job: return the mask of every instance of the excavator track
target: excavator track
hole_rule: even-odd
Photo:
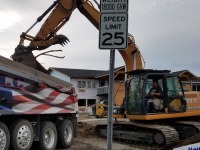
[[[130,122],[130,124],[139,126],[144,128],[148,128],[154,130],[156,130],[160,132],[164,135],[165,139],[165,144],[166,146],[170,145],[179,141],[179,135],[177,131],[173,128],[169,126],[164,125],[152,124],[143,124],[134,122]]]
[[[180,132],[181,131],[177,131],[179,132],[179,135],[181,139],[178,143],[169,148],[169,150],[173,150],[175,148],[191,144],[198,143],[200,138],[200,122],[196,121],[198,122],[194,121],[175,121],[175,123],[183,126],[186,130],[183,130],[183,132],[190,132],[189,136],[183,138]],[[190,130],[186,131],[189,126],[190,128]],[[196,131],[194,132],[191,134],[192,131]],[[192,129],[194,130],[191,130]]]
[[[113,139],[117,142],[122,143],[126,143],[138,148],[149,150],[169,150],[174,149],[171,147],[175,147],[185,145],[185,143],[189,144],[193,144],[195,140],[196,141],[199,141],[200,131],[200,122],[196,121],[173,121],[169,123],[165,122],[165,124],[148,123],[134,122],[115,122],[113,125]],[[98,125],[97,129],[102,131],[98,133],[104,133],[100,136],[106,136],[106,126],[105,124],[103,125]],[[123,135],[123,134],[127,134],[135,136],[135,134],[139,135],[140,140],[134,140],[135,138],[133,137],[132,140],[129,136],[128,138],[123,137]],[[146,131],[146,138],[142,138],[142,134]],[[131,127],[130,131],[126,129],[127,126]],[[118,134],[117,135],[121,134],[122,136],[116,136],[116,132],[118,132]],[[181,126],[184,130],[178,130]],[[138,132],[134,134],[132,134],[132,130],[136,132]],[[150,136],[148,140],[149,133],[153,133]],[[182,133],[184,133],[185,137],[182,136]],[[120,129],[121,127],[121,131],[119,130],[114,130],[116,129]],[[185,132],[187,132],[191,134],[185,134]],[[163,136],[165,141],[163,144]],[[191,131],[196,131],[194,132],[191,133]],[[155,138],[156,133],[157,137]],[[154,139],[152,140],[149,139]]]
[[[172,126],[176,129],[179,134],[179,136],[181,140],[186,139],[198,133],[200,133],[200,122],[190,121],[175,121],[173,126],[173,123]]]
[[[126,141],[130,141],[136,143],[140,143],[143,148],[148,149],[165,149],[175,143],[179,142],[179,135],[177,131],[172,127],[164,125],[154,124],[150,124],[134,122],[117,122],[113,124],[113,139],[122,140],[126,142]],[[97,125],[96,128],[97,134],[101,136],[106,137],[106,125]]]
[[[176,121],[177,123],[181,123],[182,124],[194,126],[198,131],[199,133],[200,131],[200,122],[190,121]]]

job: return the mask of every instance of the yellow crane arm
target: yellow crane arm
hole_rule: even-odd
[[[70,19],[71,15],[76,8],[78,8],[81,13],[98,29],[99,29],[99,25],[100,15],[99,11],[94,7],[90,1],[86,0],[56,0],[37,20],[27,31],[22,33],[20,37],[20,41],[18,46],[16,47],[15,52],[11,57],[14,61],[17,61],[29,66],[37,69],[38,63],[36,59],[35,60],[37,65],[31,65],[35,63],[26,63],[31,60],[33,61],[34,57],[32,53],[33,50],[43,50],[47,48],[52,45],[57,44],[65,45],[70,40],[64,35],[57,35],[58,30]],[[124,50],[119,50],[119,52],[122,56],[124,60],[127,72],[137,69],[141,69],[143,68],[142,59],[140,52],[136,44],[135,43],[134,39],[130,34],[128,37],[128,47]],[[49,15],[35,36],[28,35],[28,33],[35,25],[36,24],[42,20],[48,13],[50,13]],[[30,41],[30,42],[29,46],[24,46],[24,40],[26,40]],[[26,60],[23,59],[28,59]]]
[[[55,44],[59,44],[63,45],[67,43],[69,41],[67,37],[63,35],[57,35],[57,31],[69,20],[73,11],[76,7],[76,0],[57,0],[39,17],[38,17],[36,22],[25,32],[22,33],[20,37],[21,38],[19,44],[19,45],[23,45],[25,39],[30,41],[29,48],[31,50],[41,50],[45,49],[50,46]],[[51,12],[41,27],[38,32],[34,37],[30,35],[28,35],[28,32],[39,22],[46,16],[48,12]]]

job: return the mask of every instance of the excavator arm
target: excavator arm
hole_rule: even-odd
[[[36,22],[25,32],[21,33],[19,45],[15,49],[15,53],[10,57],[15,61],[19,62],[31,67],[39,70],[43,72],[48,73],[48,71],[37,61],[35,56],[33,55],[32,51],[37,50],[44,50],[49,47],[56,44],[64,45],[70,41],[65,35],[57,35],[57,33],[62,26],[66,24],[69,19],[70,19],[71,15],[76,8],[99,30],[99,25],[100,15],[99,11],[95,8],[91,2],[87,0],[57,0],[39,17],[38,17]],[[128,39],[128,47],[124,50],[119,50],[119,52],[122,56],[124,60],[127,72],[137,69],[143,69],[142,58],[140,52],[135,42],[133,37],[129,34]],[[39,22],[45,17],[48,13],[50,13],[38,32],[35,36],[28,35],[28,32]],[[24,41],[26,40],[30,41],[29,46],[24,46]]]
[[[29,48],[29,49],[34,50],[42,50],[47,48],[52,45],[57,44],[65,45],[69,40],[65,35],[57,35],[57,31],[69,20],[71,15],[73,11],[76,7],[76,0],[57,0],[39,17],[38,18],[35,24],[25,32],[22,33],[19,45],[23,45],[25,39],[30,41]],[[47,18],[36,35],[34,37],[30,35],[27,34],[30,30],[36,23],[41,21],[50,11],[51,11],[50,15]]]

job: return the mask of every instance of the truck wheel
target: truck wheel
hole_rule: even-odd
[[[57,143],[57,131],[55,126],[52,122],[48,121],[45,121],[42,125],[40,136],[40,141],[39,141],[41,149],[44,150],[55,150]]]
[[[23,120],[19,120],[15,122],[10,126],[10,130],[11,144],[10,144],[12,149],[19,150],[29,150],[31,148],[33,141],[33,128],[30,122],[26,120],[22,119]]]
[[[8,150],[9,149],[10,141],[10,136],[9,131],[7,127],[4,123],[0,122],[0,149],[3,150]]]
[[[72,123],[71,120],[67,119],[63,119],[65,120],[60,121],[57,126],[58,138],[59,139],[58,144],[58,148],[65,148],[65,149],[70,147],[72,144],[74,137],[74,128]]]

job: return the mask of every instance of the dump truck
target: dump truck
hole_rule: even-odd
[[[53,150],[57,147],[62,148],[68,148],[71,146],[73,139],[77,134],[77,121],[78,111],[77,96],[72,85],[70,83],[54,77],[30,67],[0,56],[0,149],[3,150],[13,149],[18,150],[29,150],[34,143],[40,149]]]

